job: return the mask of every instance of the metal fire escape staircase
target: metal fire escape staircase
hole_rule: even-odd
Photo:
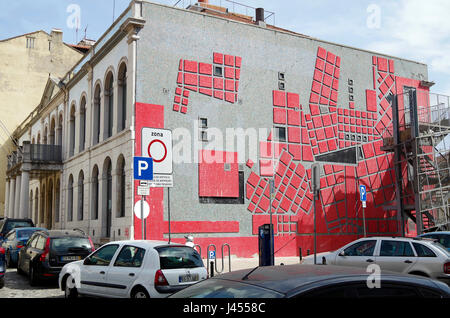
[[[400,216],[409,218],[416,224],[417,234],[439,230],[450,230],[450,100],[448,96],[438,95],[412,89],[407,89],[404,93],[396,96],[392,99],[393,113],[393,124],[384,137],[384,145],[383,150],[393,152],[395,159],[396,189],[396,205],[393,209],[398,211]]]

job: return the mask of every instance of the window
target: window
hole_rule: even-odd
[[[286,137],[286,128],[284,127],[275,127],[274,130],[274,139],[275,141],[286,142],[287,138]]]
[[[80,136],[79,145],[79,151],[82,152],[85,148],[85,144],[86,124],[86,100],[83,96],[80,106],[80,125],[79,138]]]
[[[99,143],[100,139],[100,123],[101,125],[100,116],[101,95],[101,90],[100,85],[99,83],[96,87],[94,97],[93,118],[93,126],[94,124],[93,131],[93,145],[95,145]]]
[[[142,265],[145,253],[145,250],[143,249],[131,246],[124,246],[120,252],[114,264],[114,266],[121,267],[133,267],[138,268]]]
[[[118,110],[118,131],[122,131],[126,128],[127,106],[127,68],[124,62],[119,69],[118,82],[118,103],[119,101]]]
[[[26,40],[26,48],[31,48],[31,49],[35,48],[35,38],[33,37],[27,37]]]
[[[357,162],[357,152],[356,147],[352,147],[354,148],[351,148],[322,155],[316,156],[315,159],[316,161],[323,162],[337,163],[346,164],[356,164]],[[346,139],[350,137],[349,135],[346,135]],[[352,139],[356,138],[352,135]]]
[[[417,253],[418,257],[437,257],[435,253],[430,249],[424,245],[419,243],[413,243],[415,249]]]
[[[122,156],[121,157],[118,163],[118,167],[117,172],[118,170],[117,187],[117,193],[118,191],[117,200],[118,200],[117,205],[118,209],[116,217],[123,217],[125,216],[125,212],[126,190],[126,179],[125,166],[125,162]]]
[[[372,240],[368,241],[362,241],[352,245],[344,250],[345,257],[346,256],[373,256],[374,251],[376,244],[377,240]]]
[[[310,298],[355,298],[355,291],[354,286],[344,285],[339,286],[328,286],[321,288],[319,288],[309,292],[299,294],[299,295],[295,297],[303,298],[305,297]]]
[[[95,166],[92,175],[92,191],[91,196],[92,194],[92,201],[91,199],[92,205],[92,210],[91,219],[96,220],[98,219],[99,205],[99,181],[98,176],[99,178],[99,172],[97,166]]]
[[[223,77],[223,68],[218,66],[214,66],[214,76],[219,77]]]
[[[409,242],[393,241],[382,240],[380,254],[380,256],[395,257],[408,257],[412,256],[413,257],[415,256],[411,246]]]
[[[75,151],[75,109],[75,105],[73,105],[70,112],[69,131],[69,155],[70,157],[74,155]]]
[[[104,116],[104,125],[105,123],[104,132],[104,139],[111,137],[113,133],[113,124],[114,90],[114,78],[112,74],[113,73],[109,73],[107,77],[104,94],[105,95]]]
[[[115,254],[119,246],[120,245],[108,245],[104,247],[103,247],[96,252],[88,258],[86,260],[85,265],[106,266],[108,266]]]
[[[90,252],[92,248],[91,244],[88,238],[80,237],[61,237],[59,238],[53,238],[51,241],[51,250],[59,254],[68,253],[72,252],[76,250],[83,249],[86,251]]]
[[[84,176],[83,171],[81,171],[79,176],[78,183],[78,219],[79,221],[83,220],[84,210]]]
[[[36,234],[37,235],[32,236],[32,238],[27,242],[27,246],[30,247],[35,247],[39,237],[40,237],[40,236]]]
[[[40,235],[39,234],[38,239],[36,243],[35,248],[40,250],[44,250],[46,242],[46,238],[44,236]]]
[[[67,220],[70,221],[68,222],[73,221],[73,178],[71,174],[69,178],[68,193],[68,211]]]
[[[167,269],[190,268],[204,267],[203,261],[197,251],[190,247],[157,247],[156,250],[159,254],[160,260],[160,265],[162,270]]]

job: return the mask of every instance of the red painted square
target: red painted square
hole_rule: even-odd
[[[214,58],[214,63],[217,64],[223,64],[224,58],[223,54],[218,53],[214,53],[214,57],[213,60]]]
[[[334,70],[334,77],[337,79],[341,78],[340,77],[340,68],[336,67]]]
[[[301,139],[300,134],[300,128],[296,128],[290,127],[288,129],[288,141],[292,143],[300,143]]]
[[[214,96],[215,98],[223,100],[224,98],[224,93],[225,92],[221,91],[214,90]]]
[[[234,84],[235,84],[234,80],[227,80],[229,79],[225,80],[225,90],[230,91],[235,91],[235,87]]]
[[[287,93],[287,106],[290,108],[299,108],[300,106],[300,98],[299,94],[291,93]]]
[[[193,85],[197,86],[198,84],[198,76],[193,74],[185,73],[184,74],[184,84],[189,85]]]
[[[183,91],[180,87],[177,87],[175,92],[177,95],[181,95]]]
[[[314,160],[311,148],[310,146],[302,146],[302,151],[303,161],[313,162]]]
[[[330,64],[335,64],[336,58],[336,57],[333,53],[329,52],[328,51],[327,58],[327,62],[332,63]]]
[[[235,66],[238,68],[240,68],[242,63],[242,58],[237,56],[236,56],[235,61]]]
[[[282,91],[273,91],[273,105],[276,106],[282,107],[286,107],[286,93]]]
[[[294,126],[300,126],[300,114],[299,112],[294,110],[288,109],[288,124]]]
[[[310,103],[314,104],[318,104],[319,102],[319,95],[314,93],[311,93],[310,98]]]
[[[212,77],[206,76],[200,76],[199,78],[199,82],[201,87],[211,88],[213,82]]]
[[[234,79],[235,77],[235,70],[234,68],[226,67],[225,67],[225,73],[224,73],[226,78],[229,78]]]
[[[324,74],[323,73],[323,72],[317,69],[315,69],[313,79],[319,82],[322,82]]]
[[[235,76],[236,80],[239,80],[240,78],[240,73],[241,73],[240,69],[236,69],[235,72]]]
[[[311,104],[310,107],[310,112],[312,116],[316,116],[320,115],[320,110],[318,105],[315,105]]]
[[[321,95],[328,99],[330,96],[331,91],[330,88],[324,85],[323,84],[322,89]]]
[[[339,90],[339,81],[338,79],[334,79],[333,82],[332,88],[337,91]]]
[[[388,60],[384,58],[378,58],[378,70],[384,72],[388,72]]]
[[[325,60],[327,55],[327,51],[324,48],[320,47],[318,49],[317,56],[320,57],[320,58]]]
[[[213,93],[212,89],[210,89],[200,88],[199,91],[199,93],[210,96],[214,95],[213,94]]]
[[[197,73],[198,71],[198,63],[194,61],[190,61],[186,60],[184,62],[184,71],[186,72]]]
[[[313,81],[312,87],[312,91],[318,94],[322,93],[321,92],[321,83],[317,82],[318,81]]]
[[[181,108],[181,113],[186,114],[187,112],[187,107],[183,106]]]
[[[213,74],[212,69],[213,71],[213,68],[211,64],[201,63],[199,63],[199,72],[200,74],[211,75]]]
[[[178,112],[180,109],[180,105],[176,104],[173,104],[173,111]]]
[[[286,124],[286,109],[274,108],[273,111],[273,122],[277,124]]]
[[[227,102],[234,103],[236,102],[236,94],[227,92],[225,94],[225,99]]]
[[[225,55],[225,65],[234,67],[235,57],[230,55]]]
[[[334,73],[334,66],[331,64],[330,63],[326,63],[325,72],[326,73],[330,75],[333,75]]]
[[[322,59],[317,59],[316,64],[316,68],[320,70],[320,71],[324,71],[325,67],[325,61],[321,60]],[[330,75],[332,75],[331,73]]]

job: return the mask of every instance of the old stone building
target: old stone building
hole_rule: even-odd
[[[0,41],[0,121],[5,125],[0,132],[0,173],[0,215],[3,215],[5,199],[5,184],[6,154],[13,148],[12,141],[8,139],[8,134],[15,130],[30,114],[39,103],[42,97],[42,93],[50,74],[56,79],[63,76],[83,55],[82,51],[63,42],[63,33],[59,30],[53,29],[50,34],[42,30],[6,39]]]

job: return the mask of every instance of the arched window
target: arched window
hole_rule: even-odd
[[[83,220],[84,208],[84,175],[83,171],[80,171],[78,179],[78,221],[79,221]]]
[[[93,145],[95,145],[99,143],[100,139],[100,119],[101,99],[101,88],[100,84],[97,84],[94,95],[93,119]]]
[[[83,96],[80,103],[80,121],[79,142],[79,150],[80,152],[84,151],[85,147],[86,124],[86,98]]]
[[[123,155],[122,157],[122,154],[119,158],[117,166],[117,212],[116,216],[119,217],[125,217],[125,205],[126,183],[125,162]]]
[[[75,120],[76,116],[75,115],[76,111],[75,109],[75,105],[72,105],[70,112],[69,127],[69,157],[73,156],[75,152]]]
[[[73,177],[74,176],[70,175],[68,185],[68,200],[67,217],[67,221],[69,222],[73,221]]]
[[[43,143],[44,145],[48,144],[48,138],[47,140],[48,132],[47,125],[44,130],[43,141]]]
[[[94,166],[92,174],[92,181],[91,202],[92,206],[91,211],[91,219],[93,220],[97,220],[99,216],[99,171],[97,166]]]
[[[58,122],[57,135],[56,133],[57,138],[56,143],[59,147],[60,146],[62,145],[62,140],[63,122],[63,116],[64,115],[60,114]]]
[[[40,144],[41,142],[41,138],[40,133],[38,133],[37,142],[37,144]]]
[[[56,127],[55,118],[53,117],[51,121],[50,127],[49,138],[49,144],[54,145],[55,145],[56,141],[55,142],[56,131]]]
[[[112,165],[109,157],[104,161],[103,176],[103,193],[102,199],[103,197],[102,205],[103,209],[102,213],[103,213],[102,223],[103,233],[104,237],[110,237],[111,233],[112,209]]]
[[[111,71],[106,77],[104,94],[105,98],[104,110],[104,140],[112,136],[113,132],[113,122],[114,100],[114,77]]]
[[[55,192],[55,222],[59,222],[60,218],[59,213],[60,215],[60,180],[58,179],[56,183]]]
[[[118,113],[117,111],[118,116],[117,121],[118,131],[122,131],[126,128],[127,106],[127,66],[123,62],[119,68],[118,77]]]
[[[36,188],[35,195],[34,212],[34,223],[37,224],[39,223],[39,190],[40,189]]]

